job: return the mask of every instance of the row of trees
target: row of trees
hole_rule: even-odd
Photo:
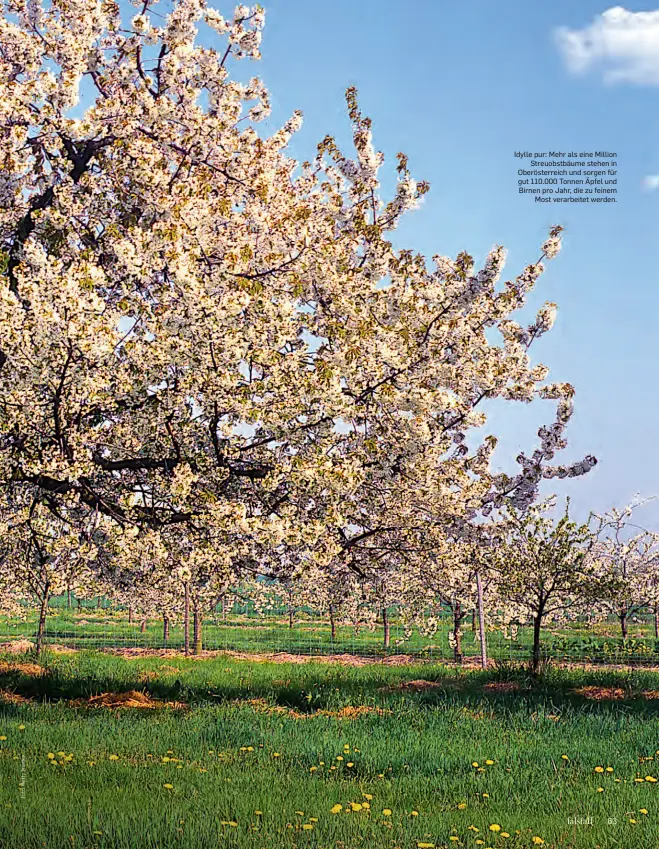
[[[406,156],[398,153],[396,189],[383,199],[378,175],[385,157],[373,147],[370,119],[361,114],[354,89],[346,93],[355,151],[352,159],[327,135],[312,160],[299,163],[284,152],[302,119],[298,112],[268,137],[255,128],[270,112],[268,91],[258,77],[240,83],[228,73],[237,60],[258,58],[265,12],[241,4],[227,20],[203,0],[175,0],[168,16],[152,14],[149,0],[131,21],[122,20],[118,4],[93,0],[0,0],[0,597],[6,605],[28,591],[40,601],[39,648],[50,597],[67,586],[137,600],[144,612],[199,617],[210,601],[242,581],[266,578],[291,586],[303,579],[347,595],[366,581],[384,596],[451,595],[494,568],[501,538],[487,524],[511,526],[537,502],[541,480],[582,476],[597,463],[593,456],[565,465],[552,465],[556,452],[565,448],[574,390],[568,382],[548,382],[548,368],[530,361],[530,348],[554,323],[556,304],[546,302],[529,321],[514,320],[561,244],[561,227],[552,227],[536,261],[502,284],[505,250],[495,245],[478,270],[471,254],[426,257],[393,245],[392,234],[404,214],[418,205],[429,186],[412,178]],[[529,402],[538,397],[556,405],[554,422],[539,430],[536,449],[518,454],[516,472],[494,473],[491,463],[498,439],[486,429],[490,401]],[[216,48],[196,44],[200,29],[223,41]]]

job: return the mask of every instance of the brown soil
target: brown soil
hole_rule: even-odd
[[[336,711],[324,710],[319,710],[309,713],[304,713],[288,707],[268,704],[265,699],[257,698],[246,700],[236,700],[235,705],[247,705],[258,712],[286,716],[296,720],[328,717],[343,720],[355,720],[369,715],[378,716],[389,715],[392,711],[370,706],[347,706]]]
[[[0,652],[7,653],[26,653],[34,650],[35,644],[26,639],[19,639],[3,643],[0,643]]]
[[[430,681],[421,679],[403,682],[396,685],[380,688],[380,692],[394,692],[409,691],[416,692],[440,689],[457,685],[459,682],[451,680],[437,681]]]
[[[37,664],[31,663],[15,663],[0,661],[0,675],[7,674],[13,672],[19,672],[26,675],[33,676],[40,676],[45,673],[45,669]]]
[[[611,701],[624,699],[627,694],[623,688],[604,687],[593,685],[588,685],[571,691],[588,699],[598,701],[609,700]]]
[[[187,709],[188,705],[181,702],[165,702],[155,699],[142,692],[132,690],[124,693],[104,693],[85,699],[70,700],[69,704],[76,707],[105,708],[160,709],[164,708]]]
[[[0,689],[0,703],[13,704],[27,704],[30,700],[24,697],[19,694],[4,690]]]
[[[509,681],[504,681],[500,682],[489,682],[482,687],[485,692],[496,693],[506,693],[519,691],[521,688],[519,682]]]

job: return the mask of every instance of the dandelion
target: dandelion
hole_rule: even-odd
[[[472,767],[473,767],[477,768],[479,765],[479,763],[475,761],[473,762],[472,763]]]
[[[497,832],[501,831],[501,826],[498,824],[492,824],[489,826],[489,830],[493,832]]]
[[[604,788],[600,787],[598,787],[597,790],[598,794],[599,793],[603,792]]]
[[[330,813],[335,814],[336,814],[342,811],[344,807],[340,804],[335,804],[331,809]]]
[[[310,772],[314,773],[313,772],[317,771],[318,767],[314,766],[313,766],[311,767],[310,768]]]
[[[435,845],[434,843],[424,842],[417,842],[417,845],[418,849],[434,849]]]
[[[304,812],[302,811],[295,811],[295,814],[299,816],[303,816],[304,814]]]
[[[349,768],[351,768],[355,765],[354,764],[353,762],[349,762],[345,765]]]
[[[489,759],[485,761],[486,765],[493,765],[495,762],[493,760]]]
[[[336,759],[338,761],[342,761],[344,760],[343,756],[337,756]]]
[[[459,810],[463,810],[467,808],[467,804],[465,803],[459,803],[457,807],[458,807]]]
[[[163,785],[164,788],[170,790],[168,789],[173,789],[173,785],[168,783],[167,783]]]
[[[629,823],[634,824],[638,823],[636,822],[638,821],[630,817],[629,822]]]
[[[614,768],[610,766],[607,766],[606,768],[606,772],[610,773],[614,771]]]
[[[50,752],[47,754],[47,758],[50,760],[54,759],[55,757],[54,753]]]
[[[535,845],[539,845],[544,844],[545,840],[538,836],[533,836],[532,841]]]
[[[569,757],[567,755],[563,754],[562,756],[561,754],[561,759],[566,760],[564,761],[569,761]]]
[[[254,813],[257,816],[262,816],[262,811],[258,810],[255,810]]]
[[[350,805],[353,812],[357,812],[362,810],[363,806],[361,803],[353,802],[351,802]]]
[[[489,798],[489,794],[485,792],[482,795],[483,798]]]
[[[310,817],[309,820],[312,823],[316,823],[318,822],[318,818],[316,817]]]
[[[311,824],[303,824],[302,829],[307,831],[312,830],[314,826]]]
[[[273,757],[276,758],[280,757],[280,753],[276,752],[273,752]]]
[[[503,838],[509,838],[510,836],[510,834],[506,832],[502,831],[499,835]]]
[[[119,756],[115,754],[111,754],[109,757],[109,760],[114,761],[119,760]]]
[[[0,741],[6,741],[7,739],[8,738],[4,735],[0,735]]]
[[[459,837],[455,836],[451,836],[450,835],[449,840],[454,842],[459,841]]]
[[[656,783],[657,781],[657,779],[655,777],[651,776],[646,776],[645,779],[645,781],[652,783]]]
[[[382,810],[383,816],[388,817],[392,815],[392,813],[391,809],[386,808]]]
[[[24,731],[26,727],[26,726],[21,724],[21,725],[18,726],[18,730],[20,731]]]
[[[644,808],[640,809],[639,808],[639,813],[644,814],[642,815],[646,815],[648,814],[648,810]]]
[[[597,773],[602,773],[604,772],[604,768],[601,766],[596,766],[594,770]]]
[[[362,793],[363,798],[369,801],[371,801],[373,798],[372,794],[366,793]]]
[[[418,811],[414,810],[412,810],[409,816],[416,817],[419,815]]]

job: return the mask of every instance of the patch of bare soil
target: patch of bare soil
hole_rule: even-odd
[[[448,679],[437,681],[430,681],[422,679],[403,682],[395,685],[379,688],[381,692],[386,692],[388,693],[409,691],[414,692],[420,692],[432,690],[443,689],[450,687],[458,686],[460,682],[454,680]]]
[[[591,700],[602,701],[624,700],[627,695],[625,690],[621,688],[605,687],[593,685],[589,685],[571,690],[576,694]]]
[[[506,693],[519,691],[521,688],[519,683],[514,681],[502,681],[500,682],[489,682],[482,687],[485,692],[496,693]]]
[[[377,716],[390,715],[391,711],[372,706],[346,706],[338,710],[318,710],[307,714],[288,707],[268,704],[266,700],[261,698],[245,700],[236,700],[235,705],[246,705],[258,712],[276,715],[283,715],[296,720],[311,719],[321,717],[328,717],[340,720],[356,720],[366,716]]]
[[[11,653],[26,653],[34,650],[35,646],[32,642],[26,639],[19,639],[3,643],[0,643],[0,652]]]
[[[85,699],[70,700],[69,705],[78,707],[101,708],[160,709],[167,708],[188,709],[188,704],[174,701],[166,702],[152,698],[147,694],[134,690],[120,693],[104,693]]]
[[[641,693],[641,697],[647,700],[654,700],[659,699],[659,690],[646,690]]]
[[[77,653],[77,649],[57,644],[48,644],[47,649],[51,652],[57,654],[73,654]]]
[[[11,704],[27,704],[30,700],[16,693],[0,689],[0,703]]]
[[[0,675],[7,674],[13,672],[18,672],[30,676],[40,676],[45,673],[45,669],[37,664],[31,663],[17,663],[0,661]]]

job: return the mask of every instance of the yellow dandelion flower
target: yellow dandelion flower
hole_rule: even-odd
[[[468,830],[470,830],[474,832],[479,832],[479,828],[478,828],[472,824],[468,826]]]
[[[362,810],[363,806],[361,803],[353,802],[351,802],[350,805],[353,812],[357,812]]]
[[[489,794],[485,792],[485,793],[482,794],[482,797],[485,798],[489,798]]]
[[[371,801],[373,798],[372,794],[366,793],[362,793],[363,798],[369,801]]]
[[[450,835],[449,840],[454,842],[459,841],[459,837],[455,836],[451,836]]]
[[[111,754],[109,757],[109,760],[114,761],[119,760],[119,756],[115,754]]]
[[[370,804],[368,801],[364,801],[362,804],[362,806],[365,810],[369,810],[370,808]]]
[[[343,756],[337,756],[336,759],[338,761],[342,761],[344,760]]]
[[[472,763],[472,767],[478,767],[479,765],[479,763],[475,761],[473,762]]]
[[[510,836],[510,834],[502,831],[499,835],[503,838],[509,838]]]
[[[604,768],[601,766],[596,766],[593,770],[597,773],[602,773],[604,772]]]
[[[459,810],[463,810],[467,808],[467,804],[465,803],[461,803],[457,806]]]
[[[344,807],[340,804],[335,804],[331,809],[330,813],[335,814],[336,814],[342,811]]]
[[[347,762],[346,765],[348,768],[352,768],[354,765],[354,763],[352,762]]]
[[[412,817],[416,817],[419,815],[418,811],[414,810],[412,810],[410,814]]]
[[[614,768],[610,766],[607,766],[605,771],[609,773],[613,772],[614,770]]]
[[[434,849],[435,845],[434,843],[424,842],[417,842],[417,845],[418,849]]]
[[[7,739],[8,738],[4,735],[0,735],[0,741],[6,741]]]
[[[277,758],[280,757],[280,753],[276,752],[273,752],[273,757]]]
[[[597,790],[598,794],[599,793],[603,792],[604,788],[600,787],[598,787]]]
[[[254,813],[256,816],[260,816],[262,815],[262,811],[258,810],[255,810]]]
[[[484,845],[485,841],[481,839],[476,839],[475,843],[478,845]]]
[[[166,789],[173,789],[173,785],[168,783],[167,783],[162,786]]]
[[[561,754],[561,759],[566,760],[564,761],[569,761],[569,757],[567,755],[563,754],[562,756]]]
[[[24,731],[26,727],[26,726],[21,724],[21,725],[18,726],[18,730],[20,731]]]
[[[238,823],[235,821],[229,821],[228,824],[231,827],[237,827]]]
[[[644,808],[640,809],[639,808],[639,813],[644,814],[642,815],[646,815],[648,814],[648,810]]]
[[[493,760],[489,759],[485,761],[486,765],[493,765],[495,762]]]
[[[497,832],[501,831],[501,827],[500,825],[495,823],[496,824],[492,824],[489,826],[489,830],[493,832]]]
[[[631,818],[629,819],[629,823],[634,824],[638,823],[637,822],[635,819]]]
[[[312,823],[316,823],[318,822],[318,818],[314,817],[310,817],[309,820]]]
[[[304,814],[304,812],[302,811],[295,811],[295,814],[299,816],[303,816]]]
[[[391,809],[385,808],[382,812],[385,817],[388,817],[392,815],[392,813]]]
[[[314,772],[317,771],[318,767],[314,766],[313,766],[311,767],[310,768],[310,772]]]
[[[657,779],[655,777],[651,776],[646,776],[645,779],[645,781],[652,783],[656,783],[657,781]]]
[[[54,753],[50,752],[47,754],[47,758],[51,760],[55,758],[55,757]]]
[[[538,836],[533,836],[532,841],[535,845],[539,845],[544,844],[545,840]]]
[[[303,824],[302,829],[307,831],[312,830],[314,826],[311,824]]]

